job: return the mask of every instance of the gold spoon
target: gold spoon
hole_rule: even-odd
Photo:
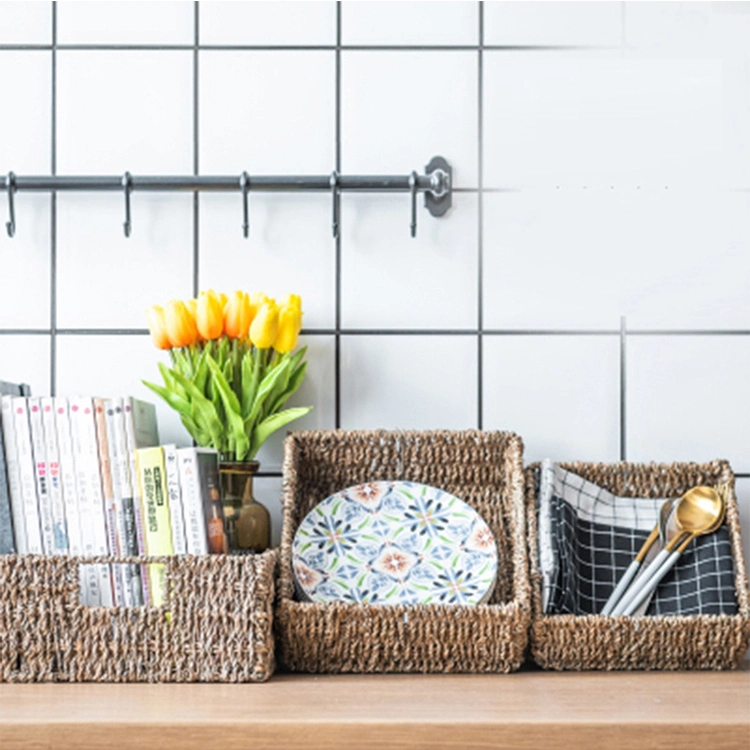
[[[632,614],[658,584],[673,566],[679,556],[696,537],[717,531],[724,519],[726,505],[723,495],[711,487],[700,486],[691,489],[682,496],[678,502],[675,513],[675,519],[678,532],[656,557],[645,572],[639,585],[625,595],[614,609],[612,615]]]
[[[665,530],[667,521],[672,508],[673,500],[666,500],[660,509],[659,520],[642,546],[640,550],[623,575],[602,609],[600,614],[607,615],[611,613],[640,569],[649,551],[659,537],[665,538],[662,530]]]

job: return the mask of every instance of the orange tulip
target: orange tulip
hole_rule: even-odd
[[[279,307],[274,300],[268,300],[260,309],[254,319],[250,328],[250,339],[255,346],[260,349],[268,349],[273,345],[276,339],[277,335],[279,320]]]
[[[248,334],[248,330],[250,326],[251,314],[250,302],[246,293],[239,291],[235,291],[229,298],[224,310],[224,331],[230,338],[239,339],[245,338]]]
[[[218,296],[213,290],[209,290],[200,294],[197,303],[197,308],[195,317],[198,331],[201,337],[205,340],[212,340],[218,338],[222,335],[224,326],[223,315],[223,308]]]
[[[171,300],[166,305],[164,309],[164,314],[167,334],[173,347],[183,347],[195,343],[198,339],[198,332],[195,319],[185,302],[175,300]]]
[[[302,325],[301,297],[298,295],[289,295],[283,300],[279,309],[278,322],[278,329],[276,339],[273,345],[275,350],[281,353],[291,352],[297,345],[298,338]]]
[[[223,311],[228,301],[228,298],[226,294],[222,292],[221,291],[218,295],[222,310]]]
[[[172,347],[166,328],[164,309],[158,305],[153,305],[146,311],[146,315],[151,336],[156,346],[160,349],[165,350]]]

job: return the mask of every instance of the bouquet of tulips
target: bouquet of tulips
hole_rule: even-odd
[[[172,367],[159,363],[164,385],[142,381],[179,413],[183,424],[199,445],[215,448],[225,460],[243,461],[252,459],[265,441],[273,432],[309,412],[311,407],[283,409],[287,400],[299,387],[305,377],[306,363],[304,359],[306,347],[295,353],[302,320],[301,299],[298,295],[289,295],[279,303],[263,294],[238,291],[229,296],[208,290],[195,299],[185,301],[171,300],[162,307],[154,304],[147,312],[149,328],[156,347],[169,351]]]

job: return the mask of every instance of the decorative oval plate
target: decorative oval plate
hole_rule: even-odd
[[[463,501],[441,489],[406,481],[380,481],[347,488],[329,497],[313,509],[300,524],[293,542],[293,567],[299,596],[303,600],[325,603],[337,601],[376,604],[478,604],[488,599],[494,587],[498,563],[496,542],[490,528],[477,512]]]

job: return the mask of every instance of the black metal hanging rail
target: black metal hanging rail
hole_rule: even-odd
[[[415,171],[406,176],[377,175],[373,176],[343,175],[334,171],[329,175],[276,176],[252,175],[245,172],[238,176],[137,176],[126,172],[120,176],[20,176],[11,172],[0,180],[0,189],[8,193],[9,220],[6,224],[8,236],[14,237],[16,229],[14,194],[19,191],[122,191],[125,198],[125,221],[123,225],[125,235],[130,236],[132,227],[130,203],[130,195],[134,190],[155,192],[176,191],[192,192],[197,191],[226,192],[241,191],[243,199],[243,235],[249,237],[249,193],[254,191],[273,192],[314,191],[331,191],[333,206],[333,235],[337,237],[339,225],[339,196],[342,191],[383,192],[409,192],[411,197],[411,237],[416,236],[416,215],[417,193],[424,193],[426,207],[432,216],[443,216],[452,204],[452,169],[443,157],[434,157],[421,175]]]

